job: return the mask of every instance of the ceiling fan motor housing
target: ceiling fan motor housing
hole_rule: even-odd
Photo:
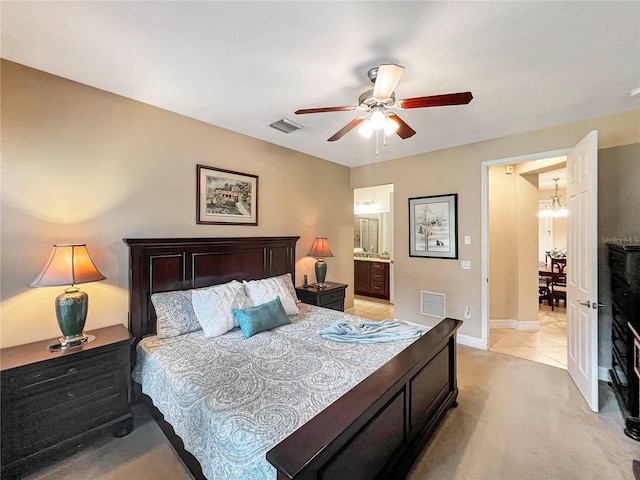
[[[390,98],[383,102],[373,96],[374,89],[368,89],[359,96],[358,103],[361,107],[365,107],[366,108],[374,106],[378,106],[393,107],[395,103],[395,92],[392,92]]]

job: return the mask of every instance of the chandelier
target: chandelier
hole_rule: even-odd
[[[558,182],[559,178],[554,178],[555,184],[555,194],[551,198],[551,205],[548,205],[543,209],[538,212],[538,217],[566,217],[568,214],[567,206],[560,203],[560,197],[558,194]]]

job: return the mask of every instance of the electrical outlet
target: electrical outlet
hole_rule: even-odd
[[[466,261],[462,260],[461,263],[461,269],[471,269],[471,263],[470,261]]]
[[[470,308],[468,305],[466,308],[465,306],[464,317],[466,319],[470,319],[471,317],[471,313]]]

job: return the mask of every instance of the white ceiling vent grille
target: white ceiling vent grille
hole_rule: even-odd
[[[426,291],[420,291],[420,313],[423,315],[431,316],[443,319],[446,317],[445,308],[446,295],[443,293],[430,292]]]
[[[304,127],[286,118],[283,118],[270,124],[271,127],[287,134],[300,129]]]

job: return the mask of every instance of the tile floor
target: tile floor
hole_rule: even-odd
[[[373,297],[365,297],[356,295],[354,298],[354,310],[353,314],[355,315],[373,320],[377,320],[394,319],[394,308],[392,304],[385,300],[372,298]]]
[[[539,312],[540,329],[536,331],[522,331],[509,328],[490,329],[490,350],[533,361],[561,368],[567,368],[567,327],[566,308],[556,306],[554,311],[547,305],[540,305]]]

